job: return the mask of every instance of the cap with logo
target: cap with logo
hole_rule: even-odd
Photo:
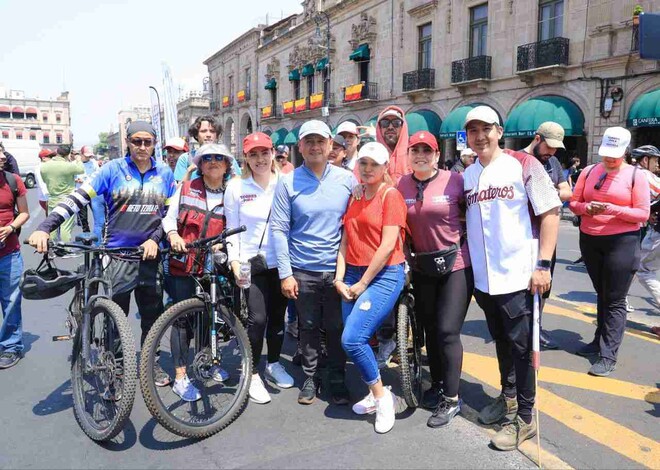
[[[610,127],[605,130],[598,152],[599,156],[603,157],[620,158],[624,157],[631,140],[631,132],[622,127]]]
[[[179,137],[173,137],[166,140],[166,145],[162,148],[166,149],[170,148],[174,150],[181,151],[188,151],[188,146],[186,142],[183,138]]]
[[[496,124],[499,126],[501,126],[499,117],[496,111],[490,107],[485,105],[481,105],[474,108],[468,112],[465,118],[463,127],[466,128],[468,124],[472,121],[479,121],[484,122],[488,124]]]
[[[301,127],[299,131],[299,139],[303,139],[305,137],[309,135],[319,135],[325,138],[331,138],[332,134],[327,124],[322,121],[318,120],[311,120],[304,123]]]
[[[276,147],[276,156],[284,156],[288,155],[289,151],[288,147],[284,144],[281,144]]]
[[[228,163],[228,167],[231,168],[231,164],[233,160],[233,156],[227,146],[223,144],[217,144],[205,144],[200,147],[195,154],[193,158],[193,163],[198,167],[200,166],[200,162],[202,157],[206,155],[222,155],[227,159]]]
[[[333,137],[333,145],[336,144],[340,146],[345,150],[346,148],[346,142],[344,138],[340,135],[335,135],[337,136]]]
[[[345,132],[348,133],[358,136],[359,134],[356,124],[350,121],[345,121],[341,123],[340,123],[336,130],[336,134],[339,135]]]
[[[535,133],[539,135],[544,138],[547,145],[552,148],[557,148],[566,149],[563,143],[563,139],[565,134],[563,127],[557,123],[552,121],[548,121],[541,124]]]
[[[243,140],[243,153],[246,154],[252,150],[256,148],[261,148],[272,149],[273,146],[271,138],[266,134],[261,132],[258,132],[247,135]]]
[[[378,164],[382,165],[389,162],[389,152],[386,147],[382,144],[378,142],[368,142],[362,146],[358,153],[358,160],[365,158],[370,158],[374,160]]]
[[[439,149],[437,141],[434,135],[427,131],[418,131],[410,137],[408,145],[408,149],[418,144],[425,144],[432,148],[436,153]]]
[[[85,156],[86,157],[91,157],[95,156],[92,146],[83,146],[80,150],[81,155]]]

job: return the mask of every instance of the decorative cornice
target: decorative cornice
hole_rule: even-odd
[[[276,57],[272,57],[270,61],[266,67],[266,73],[265,77],[267,81],[274,78],[279,81],[280,73],[280,61]]]
[[[432,0],[426,3],[410,9],[406,11],[411,17],[419,18],[430,15],[437,8],[438,2],[437,0]]]
[[[374,42],[377,36],[376,27],[377,23],[375,18],[370,16],[365,12],[360,13],[360,22],[351,26],[351,38],[349,42],[354,50],[358,45],[366,43],[368,44]]]

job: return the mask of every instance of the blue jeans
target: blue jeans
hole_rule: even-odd
[[[22,339],[22,321],[21,306],[22,296],[19,288],[19,284],[23,271],[23,260],[19,251],[5,255],[0,258],[0,306],[2,309],[4,319],[0,331],[0,351],[19,353],[23,351],[24,347]]]
[[[376,358],[369,344],[369,340],[385,320],[394,307],[403,288],[405,279],[403,264],[384,267],[371,282],[363,293],[353,302],[342,301],[342,312],[344,323],[344,330],[342,336],[342,345],[347,354],[353,361],[360,371],[363,379],[368,385],[372,385],[380,381],[380,376]],[[344,280],[348,286],[358,282],[367,268],[348,265]]]

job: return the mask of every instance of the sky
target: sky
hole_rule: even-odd
[[[169,64],[175,88],[183,87],[182,93],[202,89],[202,79],[209,74],[202,62],[249,29],[261,23],[271,24],[288,15],[302,12],[301,0],[211,0],[204,2],[165,0],[107,0],[98,2],[86,0],[0,0],[0,17],[3,23],[0,50],[0,87],[24,91],[26,98],[57,98],[62,91],[68,91],[71,102],[71,120],[75,146],[96,144],[99,132],[117,131],[117,112],[135,105],[150,105],[149,85],[156,87],[162,97],[162,62]]]

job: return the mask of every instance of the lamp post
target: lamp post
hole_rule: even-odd
[[[159,124],[159,130],[161,135],[161,139],[164,134],[164,131],[162,125],[162,121],[161,116],[162,112],[161,103],[160,99],[159,94],[156,88],[152,86],[148,87],[155,92],[157,99],[158,112]]]
[[[327,72],[325,77],[323,89],[323,103],[324,107],[329,107],[330,91],[330,43],[331,39],[330,32],[330,16],[324,11],[320,11],[313,17],[316,24],[316,32],[315,36],[317,40],[321,40],[320,26],[322,21],[325,20],[326,24],[326,46],[324,47],[326,51],[326,57],[325,55],[326,62],[325,67]]]

